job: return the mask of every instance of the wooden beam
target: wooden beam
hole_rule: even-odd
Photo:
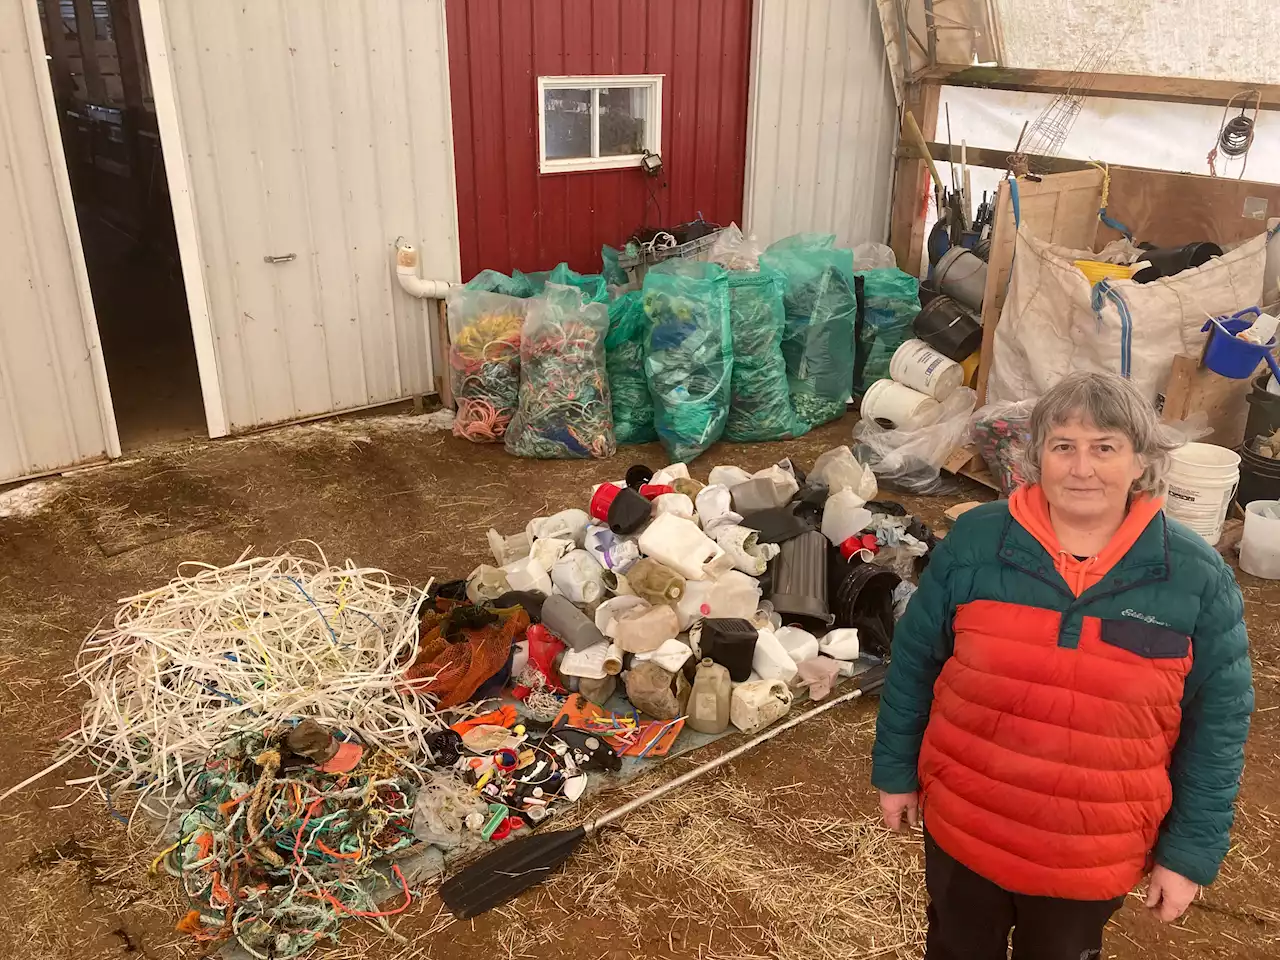
[[[1091,165],[1083,160],[1037,155],[1027,155],[1034,173],[1041,174],[1072,172],[1089,169]],[[976,147],[967,144],[967,160],[970,166],[993,168],[1003,170],[1007,169],[1007,160],[1013,151]],[[948,161],[948,144],[930,141],[928,145],[930,154],[935,161]],[[915,144],[904,139],[899,142],[899,157],[921,158],[921,152]],[[952,150],[958,155],[958,148]]]
[[[96,19],[93,12],[92,0],[74,0],[73,6],[76,24],[76,34],[81,54],[82,75],[85,81],[87,99],[90,103],[102,105],[107,103],[105,83],[102,77],[98,55]]]
[[[1280,110],[1280,84],[1250,84],[1231,81],[1116,74],[1096,74],[1089,77],[1090,89],[1080,92],[1089,97],[1097,97],[1224,106],[1234,95],[1256,89],[1262,95],[1262,109]],[[1078,75],[1065,71],[955,65],[940,65],[923,71],[914,79],[943,83],[950,86],[977,87],[1050,94],[1066,93]]]
[[[919,156],[908,156],[900,151],[896,168],[890,240],[899,268],[915,276],[920,274],[924,245],[925,214],[932,193],[927,165]],[[932,139],[936,134],[940,89],[937,84],[911,84],[907,87],[903,110],[910,110],[926,139]]]

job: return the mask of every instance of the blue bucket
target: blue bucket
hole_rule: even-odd
[[[1280,369],[1272,353],[1277,344],[1274,336],[1267,346],[1250,343],[1237,337],[1238,333],[1249,328],[1262,312],[1256,307],[1250,307],[1229,317],[1212,319],[1205,324],[1201,331],[1211,331],[1203,361],[1204,366],[1224,377],[1231,379],[1249,379],[1263,361],[1267,361],[1280,381]]]

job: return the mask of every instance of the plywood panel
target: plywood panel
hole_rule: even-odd
[[[1108,208],[1109,216],[1130,228],[1137,240],[1150,242],[1158,246],[1177,246],[1200,241],[1212,241],[1222,245],[1250,239],[1265,230],[1267,217],[1280,216],[1280,185],[1122,167],[1112,167]],[[1099,223],[1096,239],[1101,246],[1121,236],[1120,232]]]

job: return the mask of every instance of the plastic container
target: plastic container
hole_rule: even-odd
[[[793,697],[785,682],[778,680],[762,680],[744,682],[733,689],[730,705],[730,720],[738,730],[748,735],[755,734],[785,716],[790,709]]]
[[[639,547],[634,539],[621,538],[606,527],[594,526],[589,529],[584,542],[585,547],[606,570],[624,572],[640,557]]]
[[[738,684],[749,680],[752,670],[752,665],[758,633],[757,629],[746,619],[711,618],[702,621],[700,646],[703,657],[722,665],[728,670],[730,678]]]
[[[555,537],[536,539],[531,546],[530,558],[549,574],[557,562],[574,548],[574,540]]]
[[[494,529],[490,528],[487,535],[489,544],[498,565],[502,566],[528,556],[531,550],[531,541],[526,530],[510,536],[504,536]]]
[[[573,650],[580,651],[606,641],[606,637],[591,619],[589,618],[569,600],[563,596],[553,595],[544,602],[542,612],[542,624],[547,630]]]
[[[1140,283],[1148,283],[1163,277],[1173,277],[1185,270],[1201,266],[1214,257],[1223,255],[1223,249],[1213,242],[1198,242],[1175,248],[1155,248],[1144,251],[1141,258],[1151,265],[1133,273],[1131,278]]]
[[[771,630],[759,630],[753,655],[752,666],[755,673],[765,680],[776,680],[788,685],[796,678],[798,671],[796,664]]]
[[[1280,499],[1280,461],[1263,457],[1249,449],[1247,444],[1239,450],[1241,458],[1239,487],[1236,496],[1237,501],[1243,508],[1253,501]]]
[[[505,571],[487,564],[482,564],[474,570],[468,578],[466,590],[468,600],[473,604],[481,604],[494,600],[513,589],[508,581]]]
[[[1240,556],[1240,568],[1245,572],[1264,579],[1280,580],[1280,500],[1260,500],[1249,503],[1245,512],[1245,521]]]
[[[920,392],[889,379],[877,381],[869,388],[861,400],[860,413],[863,418],[875,420],[887,429],[913,430],[925,425],[940,412],[940,405],[938,401]]]
[[[962,245],[951,248],[939,261],[935,268],[935,282],[941,292],[974,311],[982,310],[988,268],[985,262]]]
[[[674,487],[668,484],[658,484],[648,483],[640,486],[637,492],[647,499],[652,501],[663,495],[676,493]]]
[[[907,341],[895,351],[890,363],[890,374],[892,379],[935,399],[941,401],[964,384],[965,374],[961,365],[932,348],[922,340],[914,339]]]
[[[506,577],[510,589],[517,591],[533,590],[548,596],[553,592],[552,581],[547,569],[536,557],[531,555],[506,565],[501,568]]]
[[[656,650],[668,640],[675,638],[680,631],[677,617],[673,608],[665,605],[651,607],[640,615],[617,621],[614,640],[625,653],[647,653]]]
[[[759,607],[762,592],[759,580],[737,570],[730,570],[711,582],[712,586],[707,603],[709,617],[750,619]]]
[[[596,488],[590,503],[590,513],[593,518],[606,523],[613,532],[620,535],[633,533],[640,529],[652,516],[651,502],[631,487],[620,487],[616,484],[606,483]]]
[[[814,635],[798,627],[785,626],[775,631],[775,636],[794,662],[798,665],[806,661],[816,658],[819,654],[819,642]]]
[[[795,491],[786,489],[775,482],[771,477],[753,477],[745,482],[737,484],[730,489],[734,510],[738,513],[744,515],[781,506],[788,502]]]
[[[896,622],[894,614],[894,591],[902,581],[898,574],[881,565],[847,561],[836,558],[832,564],[831,605],[836,625],[841,628],[855,628],[859,631],[858,642],[860,651],[883,656],[889,653]]]
[[[843,549],[842,545],[867,528],[873,522],[873,515],[865,506],[865,501],[851,490],[843,489],[828,498],[823,514],[822,525],[822,533],[832,545]]]
[[[1132,266],[1093,260],[1075,260],[1074,264],[1084,275],[1091,286],[1105,279],[1128,280],[1133,278],[1134,270]]]
[[[828,606],[827,540],[820,532],[812,531],[783,543],[773,570],[773,588],[770,599],[776,611],[786,618],[800,618],[815,625],[828,626],[834,621]]]
[[[1171,451],[1166,512],[1206,539],[1211,545],[1215,545],[1220,537],[1227,510],[1240,480],[1241,456],[1232,450],[1213,444],[1193,442]]]
[[[578,545],[582,545],[589,519],[587,513],[579,509],[570,508],[548,517],[542,517],[531,520],[525,530],[532,540],[551,538],[569,539]]]
[[[1249,408],[1244,435],[1246,442],[1258,436],[1269,436],[1280,428],[1280,396],[1272,388],[1275,382],[1275,376],[1268,370],[1255,379],[1251,390],[1247,397]]]
[[[551,570],[551,577],[555,586],[563,595],[576,604],[588,604],[595,603],[603,597],[605,590],[603,580],[604,571],[591,552],[583,549],[577,549],[570,552],[556,562]]]
[[[838,628],[830,631],[818,641],[821,654],[840,661],[855,661],[859,655],[859,637],[857,628]]]
[[[712,594],[716,587],[716,582],[709,580],[685,581],[684,594],[676,605],[677,615],[681,631],[688,631],[700,620],[710,615],[711,611],[710,601]]]
[[[1261,313],[1257,308],[1248,308],[1229,317],[1211,320],[1201,329],[1210,333],[1203,359],[1204,366],[1224,377],[1232,379],[1249,379],[1262,362],[1267,362],[1273,373],[1280,377],[1280,367],[1272,352],[1276,346],[1275,336],[1271,336],[1265,346],[1241,339],[1236,335],[1250,328]]]
[[[730,488],[740,483],[744,483],[752,479],[751,474],[739,467],[732,465],[718,465],[711,469],[708,479],[708,486],[714,486],[719,485]]]
[[[729,672],[725,667],[709,659],[703,659],[698,666],[688,706],[687,725],[700,733],[715,734],[724,732],[730,724],[730,710],[731,684]]]
[[[848,446],[840,446],[827,451],[819,455],[809,476],[809,483],[825,485],[832,495],[845,488],[850,490],[865,501],[875,499],[878,492],[876,479],[873,472],[857,461]]]
[[[706,567],[724,555],[716,543],[705,535],[694,522],[668,513],[655,518],[639,538],[639,546],[643,553],[665,564],[681,574],[688,580],[699,580],[707,577]]]
[[[626,575],[627,582],[634,594],[653,604],[674,604],[679,602],[685,593],[686,581],[684,577],[664,564],[651,558],[642,558],[629,569]]]
[[[931,300],[917,315],[913,321],[912,328],[915,336],[950,359],[960,362],[977,353],[981,346],[983,333],[980,321],[957,302],[949,297],[939,296]]]
[[[658,496],[652,502],[653,515],[671,514],[690,520],[694,519],[695,515],[694,502],[690,497],[684,494],[672,492]]]

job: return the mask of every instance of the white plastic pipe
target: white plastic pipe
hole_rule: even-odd
[[[429,280],[421,278],[418,273],[419,267],[419,255],[415,246],[405,243],[400,243],[397,248],[397,279],[403,290],[412,296],[425,299],[442,299],[447,295],[451,282],[444,280]]]

